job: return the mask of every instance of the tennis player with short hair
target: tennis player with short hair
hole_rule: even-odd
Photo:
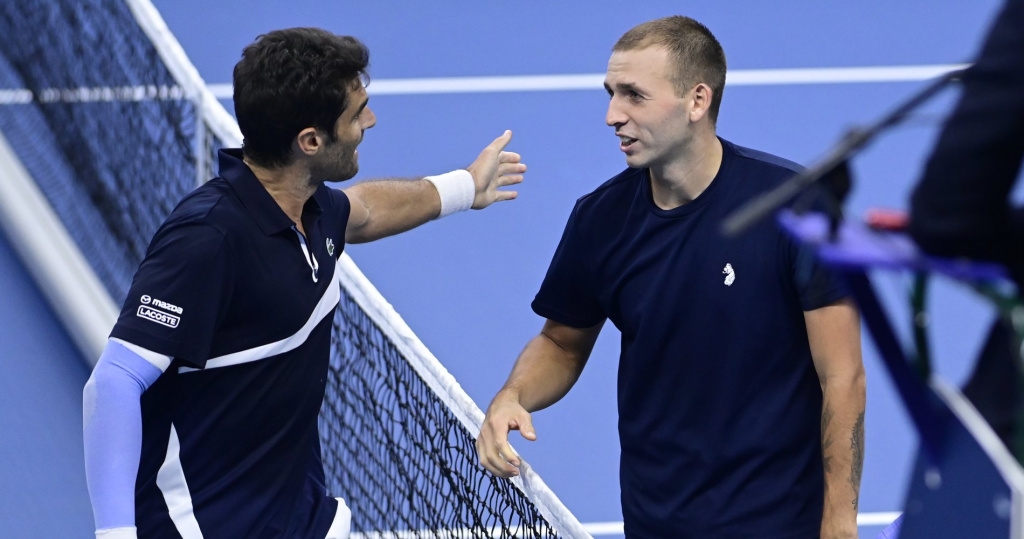
[[[376,120],[363,86],[370,53],[357,39],[317,29],[299,28],[266,33],[245,49],[234,71],[234,101],[245,148],[220,151],[220,175],[185,197],[157,231],[135,276],[117,324],[84,392],[84,433],[87,479],[99,537],[272,538],[348,538],[350,513],[344,502],[327,496],[316,421],[326,387],[333,315],[340,296],[335,264],[346,243],[366,242],[408,230],[440,216],[515,198],[516,193],[498,188],[521,182],[525,166],[517,153],[502,151],[512,136],[508,131],[485,148],[467,169],[418,180],[364,182],[341,191],[329,188],[323,182],[349,180],[358,170],[357,146]]]
[[[780,184],[800,169],[797,164],[717,138],[716,122],[725,82],[726,58],[716,38],[699,22],[679,16],[649,21],[628,31],[614,46],[604,83],[610,98],[605,122],[614,129],[629,168],[577,201],[532,308],[547,322],[521,353],[507,381],[490,404],[476,447],[483,466],[499,476],[517,475],[518,460],[507,441],[509,430],[518,430],[529,440],[537,439],[529,413],[555,403],[568,392],[581,374],[606,318],[622,332],[618,382],[621,497],[626,537],[761,538],[857,537],[856,514],[864,444],[865,379],[860,350],[858,314],[843,290],[773,222],[735,239],[721,236],[721,221],[737,207]]]

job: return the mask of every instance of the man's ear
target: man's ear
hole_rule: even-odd
[[[713,95],[713,91],[710,86],[704,83],[698,83],[691,91],[692,107],[690,111],[690,118],[691,122],[696,122],[708,115],[711,106]]]
[[[318,152],[325,141],[323,139],[319,131],[316,128],[308,127],[299,132],[295,140],[295,145],[298,151],[303,155],[312,156]]]

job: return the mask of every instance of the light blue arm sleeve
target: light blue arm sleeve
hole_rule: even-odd
[[[903,519],[902,513],[898,518],[881,532],[876,539],[898,539]]]
[[[124,527],[135,527],[135,484],[140,460],[142,440],[141,395],[162,375],[162,370],[120,343],[109,340],[83,391],[84,441],[86,476],[97,530]]]

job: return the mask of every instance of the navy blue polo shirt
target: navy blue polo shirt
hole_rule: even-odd
[[[821,391],[810,353],[803,313],[841,299],[844,289],[819,269],[807,267],[796,243],[771,221],[737,238],[724,238],[719,229],[724,218],[741,205],[794,175],[796,164],[723,141],[722,167],[707,189],[694,200],[671,210],[662,210],[653,203],[648,169],[628,169],[577,201],[532,309],[541,316],[580,329],[608,319],[622,332],[618,384],[621,493],[626,535],[630,537],[755,537],[767,539],[818,537],[823,504],[823,476],[820,445]]]
[[[136,486],[136,520],[139,537],[196,537],[196,529],[204,538],[273,537],[325,537],[336,512],[338,501],[327,496],[320,453],[317,419],[326,387],[333,315],[341,293],[335,278],[336,260],[343,250],[350,205],[345,193],[321,185],[303,208],[302,222],[306,233],[303,237],[242,160],[240,150],[220,151],[220,175],[186,196],[157,231],[135,276],[112,336],[174,359],[168,368],[142,396],[143,446]]]

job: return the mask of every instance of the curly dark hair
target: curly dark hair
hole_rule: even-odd
[[[284,166],[290,162],[292,142],[301,130],[312,127],[326,131],[333,141],[335,123],[348,104],[347,95],[353,84],[368,84],[369,50],[355,37],[336,35],[318,28],[292,28],[275,31],[259,36],[256,41],[245,48],[233,72],[233,94],[235,113],[243,138],[243,154],[257,165],[268,167]]]

